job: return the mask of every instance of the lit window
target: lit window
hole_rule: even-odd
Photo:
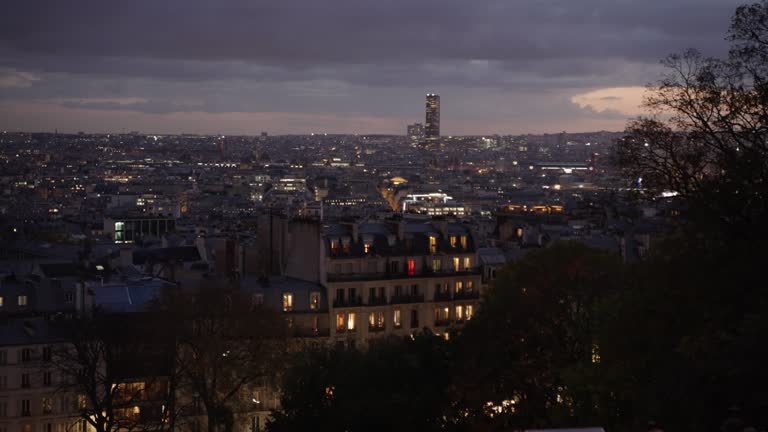
[[[600,363],[601,357],[600,359],[600,354],[599,347],[596,343],[592,345],[591,353],[591,357],[592,363]]]
[[[471,266],[471,258],[469,257],[465,257],[464,260],[464,270],[466,271],[470,270]]]
[[[339,331],[344,331],[345,329],[345,318],[343,313],[340,313],[336,314],[336,330]]]
[[[454,272],[459,272],[460,270],[460,258],[458,257],[453,257],[453,264]]]
[[[464,319],[464,309],[462,305],[459,305],[455,306],[455,316],[457,321],[463,321]]]
[[[463,291],[464,286],[462,281],[456,281],[455,284],[455,293],[457,294],[461,294]]]
[[[432,267],[433,271],[438,272],[441,270],[441,259],[433,259],[432,262]]]
[[[473,281],[467,281],[466,288],[468,292],[472,292],[474,289],[474,285]]]
[[[468,238],[466,235],[462,235],[460,241],[462,249],[466,250],[468,247]]]
[[[473,314],[473,305],[467,305],[465,309],[465,318],[466,320],[470,320],[472,318]]]
[[[408,267],[408,276],[415,276],[416,272],[416,269],[415,260],[411,259],[409,259],[407,263]]]
[[[4,300],[2,296],[0,296],[0,306],[1,308],[4,304]]]
[[[27,306],[28,304],[28,297],[25,295],[19,295],[17,298],[17,302],[18,306]]]
[[[283,296],[283,310],[286,311],[292,311],[293,309],[293,294],[291,293],[284,293]]]
[[[429,249],[431,254],[433,254],[437,253],[437,238],[434,236],[430,236],[429,239]]]
[[[314,292],[310,294],[310,310],[315,311],[315,310],[319,310],[320,304],[320,293],[316,292]]]
[[[355,313],[349,313],[347,316],[347,330],[354,331],[355,329]]]
[[[518,238],[522,238],[523,236],[523,228],[518,228],[517,227],[516,234]]]
[[[333,255],[338,255],[340,251],[340,245],[338,239],[331,239],[330,243],[331,253]]]
[[[395,328],[400,328],[402,324],[401,321],[401,310],[399,309],[395,309],[393,313],[393,324]]]
[[[450,246],[453,248],[455,248],[457,244],[457,237],[455,236],[450,236]]]
[[[366,254],[370,254],[372,249],[372,245],[368,243],[364,243],[364,253]]]

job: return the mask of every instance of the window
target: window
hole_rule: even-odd
[[[350,304],[355,304],[355,303],[357,299],[357,295],[356,288],[349,288],[348,293],[348,299]]]
[[[370,254],[372,251],[372,245],[369,243],[364,243],[363,247],[365,255],[366,254]]]
[[[336,330],[339,331],[344,331],[345,329],[345,318],[343,313],[340,313],[336,314]]]
[[[24,295],[19,295],[17,298],[18,307],[19,306],[27,306],[28,304],[28,296]]]
[[[86,395],[81,394],[77,396],[77,409],[85,409],[87,406],[87,400]]]
[[[393,261],[389,263],[390,271],[392,273],[398,273],[399,271],[399,262],[397,261]]]
[[[433,259],[432,262],[432,270],[435,272],[439,272],[441,269],[441,263],[442,263],[441,259]]]
[[[344,291],[346,291],[342,288],[338,288],[337,290],[336,288],[336,302],[340,304],[343,304],[344,302]]]
[[[401,297],[403,293],[402,292],[402,286],[398,285],[394,287],[394,296],[397,297]]]
[[[282,306],[283,304],[283,310],[287,312],[288,311],[292,311],[293,309],[293,294],[289,292],[285,293],[283,293]]]
[[[7,412],[7,402],[5,401],[0,401],[0,417],[7,417],[8,413]]]
[[[317,316],[313,318],[313,331],[314,333],[318,333],[319,331],[319,321],[321,320]]]
[[[1,308],[4,304],[4,300],[2,296],[0,296],[0,306]]]
[[[47,397],[43,397],[41,401],[42,410],[44,414],[50,414],[53,410],[53,402],[51,398]]]
[[[349,254],[350,252],[350,242],[348,238],[344,238],[342,242],[343,253],[345,254]]]
[[[412,311],[411,309],[411,318],[410,325],[411,323],[411,328],[418,328],[419,326],[419,320],[418,311],[417,309],[413,309]]]
[[[472,318],[473,314],[473,305],[467,305],[465,308],[465,318],[466,320],[470,320]]]
[[[429,249],[431,254],[433,254],[437,253],[437,238],[434,236],[430,236],[429,239]]]
[[[401,328],[402,324],[401,319],[401,310],[398,308],[393,311],[393,326],[396,328]]]
[[[23,416],[29,416],[31,415],[30,406],[30,400],[28,399],[25,399],[21,400],[21,411],[20,415]]]
[[[456,305],[455,308],[455,317],[457,321],[463,321],[464,319],[464,307],[461,305]]]
[[[412,285],[411,286],[410,295],[414,297],[419,295],[419,286],[418,284],[414,284]]]
[[[461,281],[456,281],[455,284],[455,294],[461,294],[463,291],[463,282]]]
[[[339,240],[337,239],[331,239],[330,242],[331,254],[334,255],[338,255],[340,251],[340,247]]]
[[[42,350],[42,357],[44,361],[51,361],[52,357],[52,348],[49,346],[44,346]]]
[[[471,269],[471,258],[469,257],[465,257],[464,260],[464,270],[467,271]]]
[[[448,307],[444,307],[442,308],[435,308],[435,325],[446,325],[450,318],[450,311]]]
[[[254,309],[263,305],[264,301],[264,297],[262,293],[257,293],[252,295],[251,300],[251,305]]]
[[[472,281],[467,281],[466,286],[466,290],[471,293],[472,292],[474,291],[474,282]]]
[[[7,362],[7,352],[4,350],[0,350],[0,364],[6,364]]]
[[[73,303],[74,301],[74,293],[70,292],[66,292],[68,293],[65,293],[65,303]]]
[[[24,388],[29,388],[30,386],[30,377],[29,373],[22,373],[21,378],[21,387]]]
[[[20,357],[22,362],[28,362],[31,360],[32,354],[32,350],[28,348],[25,348],[21,350]]]
[[[450,245],[453,249],[454,248],[457,246],[457,237],[455,236],[450,236]]]
[[[376,299],[376,288],[374,287],[369,287],[368,301],[370,305],[371,304],[375,303]]]
[[[459,272],[460,270],[460,258],[458,257],[453,257],[453,268],[454,272]]]
[[[468,238],[466,235],[462,235],[460,239],[461,247],[461,248],[465,250],[468,249]]]
[[[384,312],[372,312],[368,314],[368,330],[384,330]]]
[[[47,371],[43,373],[43,385],[46,386],[50,386],[52,383],[52,372],[48,371]]]
[[[314,311],[319,310],[320,306],[320,293],[318,292],[314,292],[310,293],[310,300],[309,302],[310,310]]]
[[[355,322],[356,314],[354,313],[349,313],[347,316],[347,330],[352,331],[356,330],[355,329]]]
[[[415,276],[416,272],[416,266],[415,261],[414,259],[410,259],[407,261],[408,271],[408,276]]]

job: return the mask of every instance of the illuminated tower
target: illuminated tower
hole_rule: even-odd
[[[426,112],[425,133],[425,137],[428,144],[433,145],[439,143],[440,131],[440,99],[439,95],[433,94],[426,94]]]

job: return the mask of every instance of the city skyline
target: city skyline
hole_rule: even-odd
[[[276,134],[331,133],[400,134],[404,125],[422,120],[421,99],[428,91],[451,97],[442,111],[443,135],[513,134],[624,129],[626,119],[638,114],[643,86],[658,77],[658,59],[689,47],[705,47],[707,55],[722,55],[727,49],[721,33],[738,1],[680,0],[639,4],[593,0],[575,6],[570,2],[518,2],[510,4],[487,0],[469,5],[428,0],[406,5],[396,1],[370,7],[346,0],[338,0],[324,8],[298,0],[275,6],[258,6],[237,0],[213,7],[205,2],[136,2],[117,8],[97,2],[80,2],[65,7],[52,1],[12,2],[0,22],[0,130],[113,132],[135,130],[151,133],[257,134],[263,129]],[[288,19],[296,23],[290,32],[274,26]]]

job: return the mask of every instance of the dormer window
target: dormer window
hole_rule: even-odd
[[[310,295],[310,310],[314,311],[319,310],[320,306],[320,293],[318,292],[312,292]]]
[[[468,249],[468,236],[464,235],[463,234],[460,238],[461,248],[465,250]]]
[[[337,255],[340,253],[340,244],[339,240],[334,238],[330,240],[330,244],[331,254],[332,256]]]
[[[450,236],[450,245],[452,248],[456,248],[457,246],[457,236]]]
[[[429,236],[429,250],[431,254],[433,254],[437,253],[437,237],[433,236]]]
[[[349,254],[350,252],[350,239],[347,237],[343,238],[342,239],[342,250],[344,254]]]
[[[293,299],[294,301],[293,294],[290,292],[286,292],[288,293],[283,293],[282,303],[283,309],[283,311],[288,312],[293,310]]]
[[[365,255],[366,254],[370,254],[372,251],[372,244],[368,243],[364,243],[363,247]]]

